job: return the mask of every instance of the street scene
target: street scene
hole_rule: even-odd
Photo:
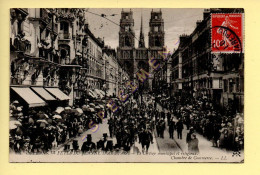
[[[244,158],[244,21],[244,9],[223,9],[219,8],[205,9],[108,9],[74,8],[12,8],[10,12],[10,107],[9,144],[10,162],[243,162]]]

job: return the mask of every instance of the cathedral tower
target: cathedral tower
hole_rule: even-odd
[[[130,78],[133,79],[134,77],[134,62],[135,52],[134,54],[135,46],[135,39],[134,24],[133,13],[131,9],[129,10],[131,11],[126,11],[122,10],[121,15],[120,23],[119,40],[118,55],[118,60],[123,64],[125,69],[129,74]]]
[[[150,49],[155,50],[161,49],[164,45],[164,34],[165,36],[164,29],[164,21],[162,17],[162,13],[161,10],[158,12],[156,12],[152,10],[151,15],[151,16],[149,24],[150,29],[149,32],[149,47]]]
[[[150,53],[149,57],[154,57],[157,61],[157,62],[161,64],[162,63],[162,59],[159,53],[160,52],[162,52],[164,48],[165,37],[164,26],[164,21],[162,17],[162,13],[161,10],[157,11],[153,11],[152,9],[151,14],[151,16],[149,24],[149,35],[148,33],[149,39],[149,46]],[[160,70],[158,73],[152,74],[152,75],[149,79],[149,86],[155,89],[161,88],[160,85],[163,75],[164,70]]]

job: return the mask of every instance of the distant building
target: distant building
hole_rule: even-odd
[[[148,34],[149,40],[148,47],[145,46],[145,43],[143,29],[143,21],[141,18],[141,25],[138,46],[136,49],[135,44],[135,39],[136,39],[135,35],[134,26],[133,11],[128,11],[122,10],[121,15],[120,23],[119,40],[119,46],[117,49],[117,57],[119,61],[123,66],[128,73],[130,77],[130,79],[138,83],[138,78],[137,80],[136,74],[141,68],[152,75],[149,80],[144,83],[144,90],[150,90],[158,88],[160,86],[160,82],[162,82],[162,75],[166,71],[161,71],[153,76],[152,69],[148,63],[149,58],[154,57],[160,64],[162,61],[161,57],[158,52],[163,51],[164,47],[164,23],[161,10],[157,12],[152,10],[151,14],[151,18],[149,23],[150,29]]]

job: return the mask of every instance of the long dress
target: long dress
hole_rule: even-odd
[[[198,139],[196,138],[192,139],[191,139],[189,143],[188,141],[188,151],[191,153],[199,153],[198,143],[199,143]]]

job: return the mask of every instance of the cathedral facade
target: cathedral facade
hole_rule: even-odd
[[[165,37],[164,28],[164,23],[161,10],[159,11],[151,11],[151,15],[149,23],[148,43],[148,47],[145,47],[145,42],[143,30],[143,20],[141,16],[141,26],[140,31],[139,38],[135,36],[134,25],[133,12],[130,8],[130,11],[126,11],[122,10],[121,15],[120,23],[119,40],[119,46],[117,49],[117,53],[118,59],[121,63],[126,71],[128,72],[130,79],[136,83],[138,83],[136,73],[141,69],[146,70],[144,71],[149,72],[151,76],[149,78],[147,82],[146,80],[142,86],[146,90],[150,90],[154,89],[160,85],[160,81],[162,70],[156,73],[152,73],[153,69],[149,66],[148,61],[152,58],[156,59],[157,63],[161,63],[162,61],[161,57],[158,52],[162,52],[164,48],[164,35]],[[138,41],[138,47],[135,46],[135,39],[139,40]]]

